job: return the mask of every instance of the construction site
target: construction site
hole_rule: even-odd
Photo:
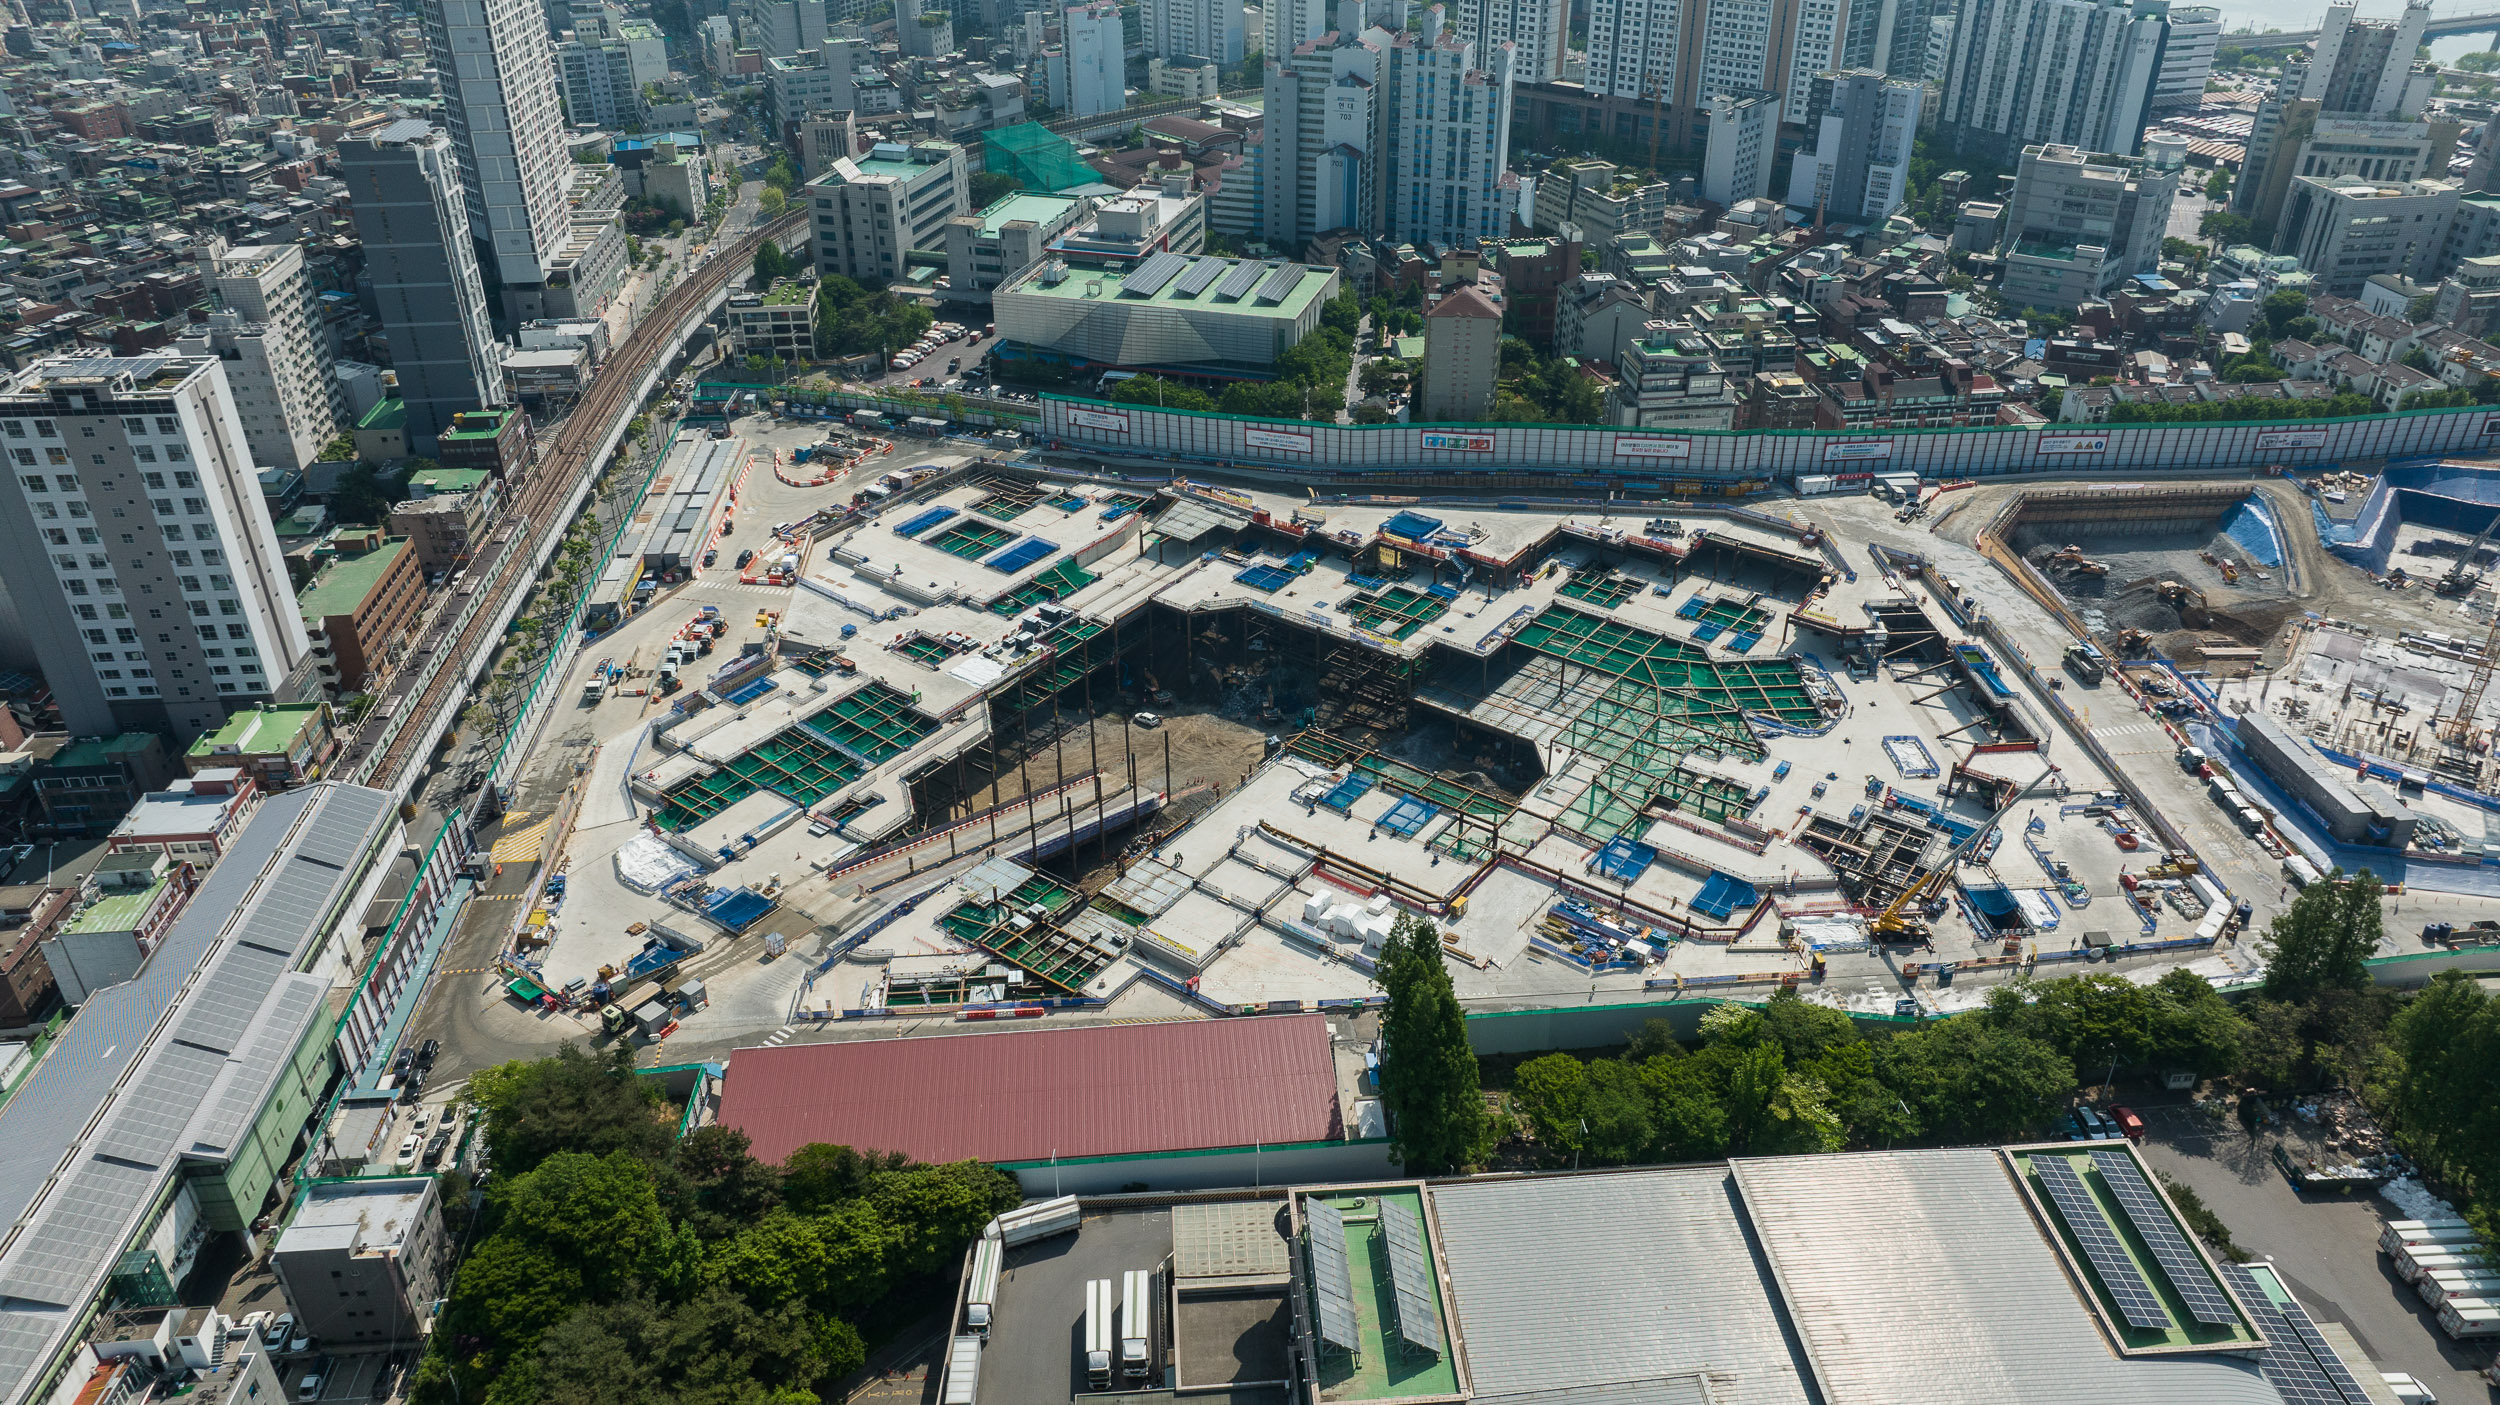
[[[1961,1009],[1996,981],[2069,962],[2129,968],[2190,964],[2221,982],[2256,969],[2237,941],[2274,871],[2208,861],[2084,732],[2048,641],[2007,636],[1945,575],[1909,553],[1843,543],[1801,511],[1694,510],[1679,518],[1314,502],[1183,481],[1149,493],[995,466],[937,477],[807,539],[799,580],[763,637],[670,704],[644,699],[595,751],[565,852],[562,905],[522,955],[537,988],[596,1001],[704,951],[799,945],[809,969],[766,980],[788,1009],[747,1002],[735,1019],[983,1018],[1057,1010],[1240,1012],[1374,999],[1377,955],[1400,916],[1434,924],[1463,999],[1482,1007],[1802,989],[1816,999],[1877,1015]],[[2119,561],[2126,542],[2048,522],[2025,546]],[[997,534],[950,571],[921,556],[968,531]],[[1049,545],[1000,578],[971,567],[1027,538]],[[2135,707],[2115,677],[2105,707]]]

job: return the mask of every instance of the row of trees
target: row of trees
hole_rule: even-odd
[[[1350,292],[1342,292],[1322,308],[1320,326],[1277,358],[1275,381],[1235,383],[1218,396],[1155,376],[1139,376],[1115,384],[1107,394],[1111,400],[1173,409],[1331,422],[1346,404],[1346,388],[1353,371],[1354,340],[1364,314],[1363,304]]]
[[[530,1405],[613,1400],[648,1405],[810,1401],[865,1362],[862,1323],[875,1332],[928,1307],[979,1226],[1020,1198],[1011,1176],[978,1162],[930,1167],[820,1144],[800,1149],[780,1168],[758,1162],[741,1133],[707,1126],[678,1139],[656,1092],[633,1072],[628,1051],[595,1056],[570,1046],[551,1059],[503,1064],[470,1081],[498,1173],[411,1391],[415,1405]]]
[[[1520,1136],[1530,1158],[1548,1165],[1604,1165],[1836,1150],[1911,1142],[1965,1143],[2009,1140],[2050,1128],[2083,1084],[2138,1070],[2236,1076],[2271,1086],[2361,1085],[2383,1050],[2391,999],[2371,989],[2365,961],[2381,940],[2380,887],[2367,872],[2350,881],[2315,884],[2274,920],[2263,943],[2270,969],[2264,990],[2235,1006],[2192,971],[2174,970],[2148,986],[2103,973],[1997,986],[1980,1011],[1871,1037],[1845,1014],[1780,990],[1760,1010],[1731,1004],[1708,1012],[1691,1049],[1655,1021],[1613,1058],[1551,1053],[1520,1064],[1510,1079],[1510,1127],[1489,1110],[1434,925],[1418,916],[1400,920],[1382,951],[1378,980],[1387,997],[1381,1086],[1396,1155],[1411,1172],[1436,1175],[1484,1164],[1505,1132]],[[2500,1114],[2485,1096],[2470,1116],[2447,1110],[2447,1093],[2500,1080],[2500,1006],[2446,994],[2437,1036],[2408,1010],[2399,1035],[2420,1030],[2426,1054],[2402,1063],[2417,1090],[2398,1119],[2435,1128],[2423,1140],[2461,1161],[2500,1149]],[[2470,1038],[2445,1033],[2462,1021],[2479,1031]]]
[[[923,306],[900,299],[882,288],[873,291],[842,275],[823,277],[818,286],[816,349],[821,358],[892,352],[910,345],[934,324],[934,315]]]

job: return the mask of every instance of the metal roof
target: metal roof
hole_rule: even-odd
[[[1770,1273],[1750,1244],[1726,1168],[1712,1165],[1592,1176],[1442,1184],[1429,1191],[1476,1398],[1572,1392],[1575,1399],[1669,1401],[1707,1399],[1719,1405],[1807,1405],[1802,1357],[1773,1302]],[[1711,1394],[1667,1383],[1706,1373]],[[1881,1304],[1893,1298],[1865,1282],[1860,1288]],[[1861,1199],[1848,1208],[1863,1217],[1870,1202]]]
[[[217,1161],[260,1107],[292,1041],[273,1051],[255,1020],[289,1024],[297,1036],[322,1008],[326,982],[281,980],[307,959],[359,877],[353,862],[392,821],[396,800],[385,792],[331,783],[273,796],[241,832],[135,980],[98,992],[73,1018],[45,1061],[0,1113],[0,1211],[9,1226],[0,1252],[0,1402],[21,1401],[101,1283],[198,1134],[210,1143],[193,1154]],[[240,1103],[242,1123],[227,1131]]]
[[[728,1064],[719,1120],[751,1137],[754,1155],[773,1164],[813,1141],[903,1153],[927,1163],[972,1158],[1011,1163],[1328,1140],[1341,1134],[1332,1039],[1325,1016],[1316,1014],[955,1035],[738,1049]]]
[[[2281,1405],[2252,1359],[2237,1356],[2119,1357],[2103,1336],[1997,1152],[1974,1148],[1735,1160],[1731,1170],[1825,1400],[1832,1405],[2000,1405],[2008,1401],[2031,1405]]]

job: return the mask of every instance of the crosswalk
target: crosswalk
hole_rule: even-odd
[[[491,851],[491,859],[497,863],[535,861],[542,857],[547,836],[554,822],[553,815],[519,830],[508,830],[496,840]]]
[[[2096,737],[2105,738],[2127,737],[2158,733],[2162,733],[2164,729],[2157,723],[2146,722],[2114,727],[2094,727],[2093,732]]]
[[[764,1040],[765,1047],[777,1047],[792,1038],[796,1031],[796,1026],[786,1025]]]
[[[760,584],[749,584],[732,579],[721,582],[698,581],[690,593],[690,603],[696,603],[704,594],[721,593],[736,593],[785,602],[791,595],[792,587],[777,587]]]

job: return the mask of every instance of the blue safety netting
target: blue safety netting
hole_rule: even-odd
[[[1263,593],[1273,593],[1294,581],[1293,573],[1275,566],[1258,565],[1245,568],[1235,576],[1235,580]]]
[[[1037,537],[1030,537],[983,562],[988,568],[1002,573],[1011,574],[1037,563],[1057,551],[1056,545]]]
[[[2331,552],[2375,574],[2385,573],[2400,523],[2410,522],[2470,535],[2480,532],[2500,509],[2500,471],[2480,466],[2442,462],[2389,468],[2374,486],[2351,522],[2338,523],[2329,518],[2323,500],[2312,499],[2313,522],[2321,540]]]
[[[2221,520],[2222,530],[2258,564],[2271,568],[2279,568],[2283,563],[2283,544],[2272,515],[2262,499],[2252,496],[2231,507]]]
[[[1624,836],[1617,836],[1601,848],[1592,861],[1596,868],[1619,883],[1629,884],[1637,880],[1656,859],[1655,847],[1636,842]]]
[[[777,685],[770,677],[754,679],[722,695],[724,703],[734,706],[740,706],[752,701],[775,689]]]
[[[1379,820],[1379,826],[1403,837],[1411,837],[1427,824],[1439,813],[1438,807],[1413,797],[1403,797]]]
[[[941,523],[948,521],[957,515],[957,511],[949,507],[935,507],[918,514],[894,528],[896,534],[907,537],[915,537]]]
[[[1441,528],[1443,520],[1411,511],[1401,511],[1384,524],[1382,530],[1385,534],[1397,536],[1412,540],[1422,540]]]
[[[1692,908],[1716,920],[1724,920],[1736,909],[1753,907],[1759,900],[1758,892],[1751,884],[1713,869],[1692,902]]]
[[[1343,813],[1350,809],[1351,805],[1373,787],[1374,783],[1370,775],[1354,774],[1337,783],[1321,801],[1323,805]]]

